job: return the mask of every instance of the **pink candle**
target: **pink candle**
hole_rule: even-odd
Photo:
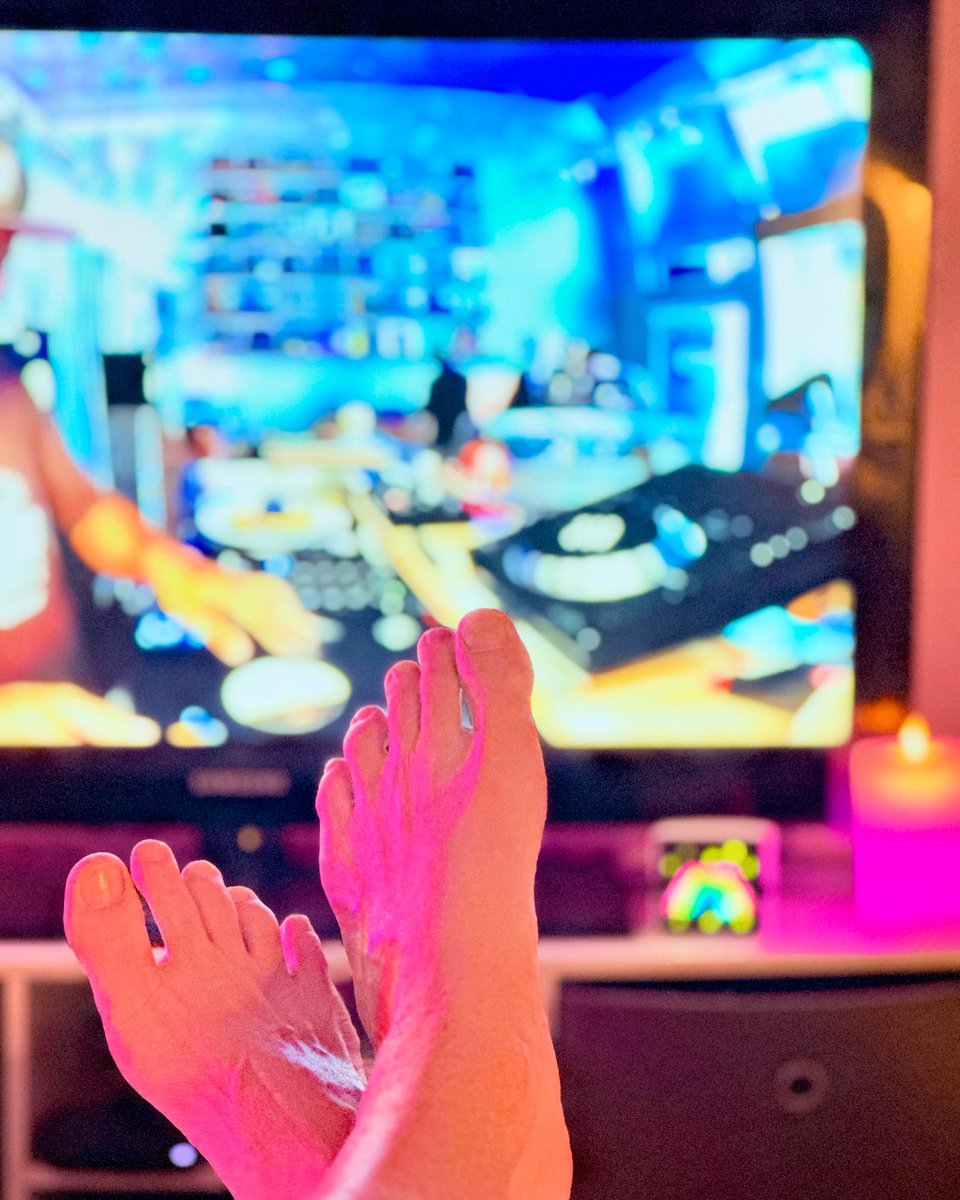
[[[923,718],[910,716],[897,737],[867,738],[853,745],[850,761],[854,890],[857,912],[868,924],[890,927],[918,928],[960,924],[960,738],[931,738]]]

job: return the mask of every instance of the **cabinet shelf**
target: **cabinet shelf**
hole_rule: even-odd
[[[756,937],[728,940],[682,937],[647,932],[605,937],[544,937],[540,944],[540,982],[551,1024],[556,1028],[561,988],[567,981],[674,982],[805,978],[810,977],[960,973],[960,942],[954,929],[909,936],[871,937],[858,930],[847,894],[831,896],[820,874],[805,889],[787,872],[779,924]],[[100,1051],[92,1040],[99,1023],[83,971],[64,942],[0,942],[0,1101],[0,1140],[3,1154],[1,1200],[36,1200],[45,1195],[227,1195],[221,1183],[205,1163],[185,1170],[113,1171],[59,1168],[37,1161],[32,1154],[33,1131],[45,1110],[49,1112],[69,1077],[84,1069],[84,1092],[103,1079],[98,1053],[114,1071],[104,1046]],[[350,979],[346,955],[339,941],[323,942],[332,981],[339,985]]]
[[[133,1193],[196,1194],[227,1194],[224,1185],[210,1168],[201,1166],[175,1173],[168,1171],[106,1171],[94,1169],[64,1169],[33,1161],[24,1170],[24,1181],[28,1192],[114,1192],[125,1195]]]

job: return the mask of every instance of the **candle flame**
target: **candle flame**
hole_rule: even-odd
[[[923,716],[918,713],[910,713],[904,720],[897,735],[900,752],[905,760],[912,763],[918,763],[923,761],[929,756],[930,742],[930,731],[928,723]]]

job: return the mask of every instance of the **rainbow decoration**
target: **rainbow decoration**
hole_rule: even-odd
[[[660,899],[660,910],[671,932],[685,932],[695,927],[702,933],[712,934],[726,928],[740,934],[750,933],[757,927],[758,895],[739,866],[727,861],[706,862],[693,860],[680,867],[665,888]]]

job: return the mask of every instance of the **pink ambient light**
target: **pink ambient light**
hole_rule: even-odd
[[[850,760],[854,870],[854,893],[858,915],[868,925],[889,928],[933,928],[960,924],[960,738],[931,738],[924,718],[911,714],[896,737],[867,738],[853,745]]]

